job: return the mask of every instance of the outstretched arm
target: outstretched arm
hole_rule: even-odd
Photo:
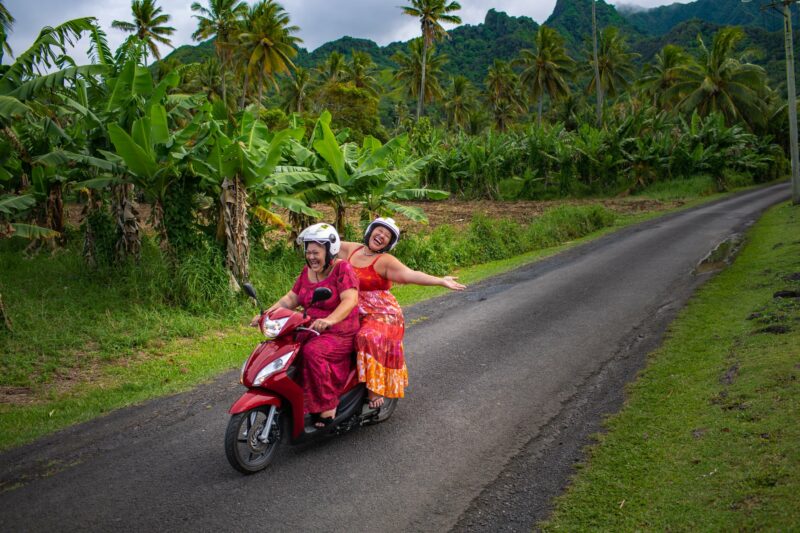
[[[457,277],[449,276],[439,277],[427,274],[423,272],[413,270],[409,268],[393,256],[387,256],[381,261],[385,261],[386,269],[384,277],[393,282],[405,284],[414,284],[426,286],[442,286],[452,290],[462,290],[466,288],[463,284],[457,282]]]

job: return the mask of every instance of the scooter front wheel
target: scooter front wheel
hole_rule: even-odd
[[[227,458],[233,468],[245,474],[252,474],[265,468],[273,461],[284,439],[288,438],[288,428],[283,414],[277,407],[266,405],[233,415],[230,419],[225,433],[225,449]]]

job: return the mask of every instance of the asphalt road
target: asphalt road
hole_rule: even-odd
[[[529,531],[537,519],[546,516],[549,499],[563,489],[582,446],[603,415],[619,407],[624,383],[632,379],[674,315],[709,274],[695,275],[692,268],[718,243],[750,225],[766,207],[789,197],[788,184],[781,184],[631,227],[546,260],[408,309],[406,345],[412,386],[390,421],[309,446],[288,449],[276,464],[260,474],[244,477],[229,467],[222,448],[228,408],[243,390],[237,383],[238,372],[231,372],[191,392],[150,402],[64,431],[0,455],[0,483],[17,483],[0,495],[0,530],[5,531],[185,531]]]

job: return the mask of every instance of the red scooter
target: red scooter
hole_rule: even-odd
[[[337,408],[335,420],[323,428],[316,428],[311,415],[304,415],[304,390],[297,382],[300,372],[301,358],[297,356],[303,343],[296,338],[299,331],[314,331],[307,327],[312,321],[307,314],[281,308],[265,314],[252,285],[243,284],[244,292],[257,302],[261,310],[258,326],[267,338],[254,349],[242,367],[240,382],[249,389],[229,409],[231,416],[225,433],[225,451],[230,464],[237,470],[245,474],[257,473],[271,463],[284,443],[295,444],[304,443],[325,435],[344,433],[360,426],[383,422],[391,416],[397,405],[397,399],[386,398],[379,409],[368,408],[366,386],[359,381],[354,363]],[[310,306],[330,298],[332,294],[328,288],[316,288]]]

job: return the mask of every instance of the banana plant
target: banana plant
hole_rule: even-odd
[[[205,125],[206,117],[204,113],[199,113],[184,127],[171,131],[166,107],[159,103],[153,103],[145,116],[135,119],[129,132],[116,123],[108,124],[107,131],[118,157],[123,161],[132,182],[147,193],[154,199],[153,214],[153,223],[159,238],[161,248],[165,251],[170,250],[167,229],[164,222],[164,204],[169,188],[179,180],[200,152],[208,135],[208,129]],[[108,158],[114,163],[114,154],[107,154]]]
[[[205,155],[193,163],[193,170],[203,178],[205,184],[220,194],[221,222],[223,226],[226,245],[226,265],[231,275],[231,287],[237,291],[241,283],[249,279],[249,261],[250,247],[247,230],[249,226],[248,198],[252,199],[256,207],[255,212],[261,219],[276,222],[282,219],[273,211],[276,206],[313,216],[322,216],[319,212],[309,207],[295,193],[297,188],[309,183],[323,182],[325,176],[300,166],[280,165],[284,162],[283,153],[290,140],[299,141],[305,131],[301,128],[291,128],[273,133],[248,110],[240,116],[238,128],[230,132],[223,131],[224,121],[209,121],[209,132]]]
[[[325,186],[318,186],[314,192],[314,200],[330,204],[335,210],[336,216],[335,224],[337,228],[344,228],[347,206],[358,203],[371,212],[400,212],[415,220],[424,220],[424,215],[420,210],[401,206],[396,200],[428,198],[439,199],[448,195],[443,191],[429,191],[418,187],[418,175],[428,162],[429,156],[411,160],[408,149],[406,136],[394,138],[383,145],[376,139],[366,136],[361,147],[349,142],[341,143],[330,127],[331,115],[325,110],[319,118],[312,134],[311,146],[316,157],[310,157],[314,162],[312,168],[324,174],[328,180]]]
[[[364,169],[377,168],[383,169],[383,173],[376,174],[359,202],[370,215],[370,217],[398,213],[414,221],[427,222],[427,217],[421,208],[401,204],[400,201],[426,200],[442,200],[449,197],[449,192],[420,187],[420,174],[430,160],[430,155],[418,158],[411,156],[407,146],[408,140],[406,134],[392,139],[385,144],[381,144],[377,139],[370,137],[365,138],[359,160],[359,166]]]

